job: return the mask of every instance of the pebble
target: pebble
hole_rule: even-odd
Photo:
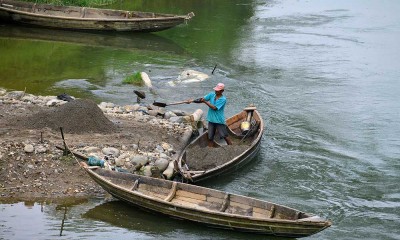
[[[107,147],[102,149],[102,153],[105,155],[111,155],[115,157],[118,157],[120,153],[121,152],[117,149],[112,147]]]
[[[27,144],[26,146],[25,144],[24,151],[27,153],[32,153],[34,150],[34,146],[31,144]]]

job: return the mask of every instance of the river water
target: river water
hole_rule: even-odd
[[[148,102],[157,101],[172,102],[205,95],[218,82],[225,82],[228,101],[226,115],[230,116],[251,103],[255,103],[266,122],[266,131],[260,152],[251,164],[240,171],[203,184],[205,186],[279,203],[320,215],[333,221],[332,227],[307,239],[400,239],[400,82],[400,3],[394,0],[259,1],[217,0],[190,1],[186,0],[120,1],[110,7],[185,14],[192,11],[197,15],[186,24],[155,34],[100,34],[42,30],[0,25],[0,87],[44,95],[57,95],[64,92],[74,96],[91,98],[97,101],[109,101],[125,105],[135,102],[134,89],[146,91]],[[135,209],[121,202],[101,199],[91,199],[85,202],[67,206],[44,203],[17,203],[0,205],[0,239],[234,239],[272,239],[276,238],[212,229],[196,224],[163,217]],[[146,71],[152,80],[155,92],[150,93],[146,87],[121,84],[123,78],[137,71]],[[210,74],[210,78],[203,82],[168,84],[187,68]],[[201,105],[184,105],[182,109],[192,111]],[[62,219],[65,225],[61,232]]]

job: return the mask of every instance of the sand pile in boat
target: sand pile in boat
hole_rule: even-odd
[[[187,164],[190,170],[203,170],[210,169],[223,164],[231,160],[245,151],[250,146],[246,145],[227,145],[217,148],[209,148],[211,147],[202,148],[196,145],[191,148],[187,150],[186,154]]]
[[[44,110],[29,116],[17,119],[16,125],[23,127],[34,129],[39,129],[47,127],[57,131],[61,126],[64,132],[77,134],[84,133],[109,133],[115,131],[116,127],[103,113],[96,103],[90,100],[84,99],[79,99],[67,103],[59,107],[49,110]]]

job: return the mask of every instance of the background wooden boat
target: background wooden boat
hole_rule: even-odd
[[[309,236],[331,226],[331,222],[314,215],[284,206],[239,195],[231,194],[220,191],[182,183],[136,175],[128,173],[124,173],[105,170],[98,167],[89,167],[85,164],[85,169],[92,179],[96,182],[108,192],[116,198],[145,209],[154,211],[177,218],[203,223],[215,227],[241,231],[290,237],[304,237]]]
[[[103,47],[107,48],[135,50],[166,52],[174,54],[181,54],[185,52],[183,48],[171,40],[155,34],[143,34],[136,32],[97,32],[79,31],[33,27],[25,25],[15,24],[5,24],[0,26],[0,38],[9,38],[25,40],[62,43],[81,45],[95,47]]]
[[[189,159],[187,152],[196,147],[206,148],[204,151],[211,151],[206,149],[208,141],[207,135],[209,131],[206,131],[188,145],[178,157],[178,167],[182,176],[191,182],[197,182],[217,176],[230,171],[238,169],[253,159],[259,150],[262,137],[264,130],[264,123],[262,118],[257,110],[253,111],[252,121],[254,123],[252,131],[247,136],[243,136],[240,127],[242,122],[246,121],[248,115],[248,111],[244,110],[227,119],[226,122],[233,145],[247,146],[244,151],[240,152],[239,155],[235,156],[224,163],[215,167],[195,171],[191,170],[191,167],[193,159]],[[224,147],[219,144],[217,145],[220,147]]]
[[[0,0],[0,21],[6,21],[43,27],[67,29],[80,30],[122,31],[132,31],[151,32],[164,30],[173,27],[182,23],[194,16],[194,14],[190,13],[186,15],[158,14],[159,13],[129,11],[93,8],[82,7],[59,6],[44,4],[40,4],[10,0]]]

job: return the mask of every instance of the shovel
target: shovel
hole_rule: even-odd
[[[178,102],[168,103],[158,102],[154,101],[153,104],[154,106],[163,107],[169,106],[171,105],[188,104],[193,102],[197,103],[201,103],[201,100],[199,99],[192,100],[190,99],[188,100]]]
[[[136,94],[137,98],[137,103],[140,103],[142,99],[145,99],[146,97],[145,93],[143,91],[139,91],[135,90],[133,92]]]

